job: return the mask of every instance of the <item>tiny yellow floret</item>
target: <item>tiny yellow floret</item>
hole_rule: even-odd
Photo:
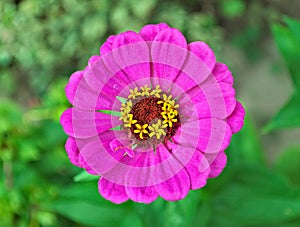
[[[148,134],[148,131],[146,129],[148,126],[148,124],[144,124],[142,127],[140,124],[137,124],[135,125],[137,129],[133,131],[135,132],[133,133],[139,134],[140,139],[143,139],[143,133],[146,134]]]
[[[130,127],[129,128],[136,123],[137,123],[137,120],[133,120],[133,114],[129,114],[128,117],[129,115],[127,124],[123,125],[126,127]]]
[[[177,118],[176,120],[175,115],[174,113],[168,113],[170,114],[165,114],[161,116],[164,118],[163,124],[168,124],[170,128],[172,127],[173,123],[173,122],[177,122]]]
[[[130,91],[130,95],[128,96],[129,100],[131,98],[135,99],[136,97],[141,95],[141,93],[139,92],[137,87],[136,87],[132,90],[131,88]]]
[[[160,93],[163,91],[160,89],[160,85],[157,85],[155,89],[149,94],[152,95],[153,95],[157,97],[158,98],[160,98]]]
[[[157,120],[159,121],[155,124],[153,124],[148,127],[151,131],[149,135],[150,138],[154,136],[156,136],[157,140],[158,139],[162,138],[160,137],[166,135],[166,133],[164,129],[165,128],[169,125],[165,124],[163,124],[163,126],[161,120]]]
[[[174,101],[172,99],[172,95],[167,96],[166,94],[163,94],[163,100],[158,101],[157,103],[159,104],[166,103],[171,103],[169,102]]]
[[[150,86],[149,88],[148,85],[143,86],[145,87],[141,87],[142,92],[141,93],[142,96],[149,96],[150,95],[149,91],[151,90]]]

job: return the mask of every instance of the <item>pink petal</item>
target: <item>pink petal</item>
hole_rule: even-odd
[[[114,168],[109,171],[103,174],[105,178],[113,182],[130,187],[139,187],[152,186],[162,182],[167,179],[171,177],[183,167],[166,149],[161,149],[162,146],[159,146],[156,151],[139,151],[135,150],[135,156],[132,158],[127,155],[121,158]]]
[[[103,57],[98,58],[96,62],[88,68],[84,74],[84,78],[86,82],[93,90],[98,91],[100,98],[104,96],[112,102],[115,97],[119,95],[121,91],[126,87],[129,91],[128,86],[131,82],[126,75],[114,61],[112,53],[107,54]]]
[[[112,44],[116,36],[112,35],[107,38],[107,39],[100,48],[100,54],[103,55],[104,55],[112,51]]]
[[[191,185],[190,184],[190,180],[188,175],[185,169],[183,169],[171,178],[157,185],[156,184],[156,189],[159,195],[164,199],[170,201],[174,201],[182,199],[188,194]]]
[[[187,42],[184,36],[178,29],[174,28],[169,28],[167,29],[163,29],[157,36],[154,40],[154,42],[167,42],[171,44],[173,44],[179,46],[183,48],[187,48]]]
[[[184,147],[195,147],[199,150],[205,153],[215,153],[221,150],[225,150],[228,146],[230,142],[232,134],[230,127],[227,123],[223,120],[212,118],[204,119],[195,120],[183,123],[180,130],[181,132],[181,137],[174,136],[173,139],[179,144]]]
[[[230,126],[233,133],[236,133],[241,130],[244,124],[245,111],[241,103],[237,102],[236,105],[235,109],[232,114],[228,117],[227,121]]]
[[[190,51],[198,57],[201,61],[205,63],[205,64],[211,72],[214,68],[216,63],[216,59],[212,50],[207,44],[203,42],[198,41],[196,42],[189,43],[188,47],[189,51]]]
[[[135,202],[139,202],[148,204],[154,201],[158,196],[158,194],[154,186],[149,186],[145,187],[126,187],[125,189],[127,194],[129,198]]]
[[[185,92],[190,90],[190,89],[195,87],[198,86],[198,82],[202,82],[206,77],[200,78],[201,76],[207,74],[208,76],[208,73],[201,73],[199,74],[199,70],[201,66],[194,64],[191,62],[187,60],[182,70],[186,68],[188,68],[190,71],[190,75],[185,74],[187,73],[181,72],[179,74],[174,81],[175,84],[181,88],[183,92],[177,94],[177,96],[184,94],[185,94]],[[192,79],[193,74],[194,76],[199,75],[198,78],[196,81],[193,77]],[[193,71],[195,72],[192,72]]]
[[[149,24],[145,26],[141,29],[139,33],[144,40],[147,41],[153,41],[159,32],[160,32],[170,27],[165,23],[160,23],[158,24]]]
[[[208,45],[203,42],[193,42],[188,45],[188,54],[184,65],[181,67],[181,71],[177,78],[173,81],[180,86],[183,90],[188,91],[209,78],[216,64],[216,60],[213,52]]]
[[[105,109],[111,109],[113,100],[113,98],[109,96],[105,96],[103,95],[99,96],[99,91],[94,90],[87,84],[83,74],[87,71],[89,71],[89,67],[83,71],[79,71],[72,74],[68,83],[65,89],[66,95],[69,101],[72,105],[82,109],[89,110],[93,110],[98,109],[96,110]]]
[[[96,55],[95,55],[91,57],[90,57],[88,61],[88,65],[90,66],[91,65],[96,61],[100,59],[100,56]]]
[[[195,151],[194,155],[191,159],[190,161],[185,167],[190,177],[191,183],[191,189],[193,190],[201,188],[206,185],[208,176],[210,172],[210,168],[206,168],[204,171],[200,171],[199,169],[203,158],[204,158],[203,154],[200,153],[202,152],[196,151]]]
[[[68,137],[67,142],[66,140],[65,148],[69,158],[72,164],[74,164],[76,166],[81,167],[80,163],[79,162],[79,152],[78,148],[76,144],[76,140],[72,137]]]
[[[96,175],[100,175],[90,167],[84,159],[80,153],[79,155],[79,159],[80,167],[85,169],[89,174]]]
[[[187,53],[187,42],[185,38],[180,31],[174,28],[168,28],[170,29],[165,29],[158,33],[154,40],[151,46],[151,53],[153,65],[154,67],[155,77],[163,78],[165,80],[173,81],[177,76],[181,68],[185,61]]]
[[[186,116],[186,112],[191,112],[191,105],[196,111],[195,116],[198,118],[209,118],[211,117],[223,119],[227,118],[233,111],[235,109],[236,103],[235,92],[234,88],[226,83],[220,82],[222,83],[212,83],[207,86],[203,86],[195,87],[191,90],[186,92],[183,97],[178,100],[178,102],[181,107],[182,114]]]
[[[189,176],[191,183],[191,189],[197,189],[202,187],[207,184],[206,183],[210,170],[209,165],[204,166],[203,164],[203,160],[205,159],[204,155],[198,150],[194,147],[186,147],[179,145],[179,146],[172,143],[168,141],[165,146],[170,150],[172,150],[173,155],[179,160],[182,165],[186,170]],[[176,134],[175,139],[177,139],[181,137]],[[176,146],[177,147],[179,148],[178,152],[173,152],[177,150]]]
[[[77,89],[83,76],[84,71],[76,71],[70,76],[69,81],[66,87],[65,86],[65,91],[67,98],[70,103],[73,103],[76,92]]]
[[[119,164],[120,160],[123,158],[123,154],[112,151],[109,146],[110,142],[114,139],[114,135],[115,136],[113,131],[108,131],[98,135],[97,137],[92,138],[89,142],[84,145],[81,146],[79,150],[80,150],[80,154],[84,160],[93,171],[100,175],[104,176],[104,174],[112,170],[115,166]]]
[[[117,152],[123,154],[124,156],[127,155],[131,158],[135,157],[134,156],[134,152],[131,148],[130,150],[127,146],[130,145],[125,142],[126,143],[122,143],[117,139],[113,139],[115,140],[112,140],[110,144],[109,143],[110,148],[113,152]],[[128,138],[127,140],[129,140]]]
[[[146,84],[150,85],[150,55],[148,45],[140,35],[132,31],[128,31],[117,35],[113,42],[112,46],[113,50],[113,55],[115,62],[119,65],[120,69],[127,74],[127,76],[139,86],[142,86]],[[141,79],[144,82],[140,82]]]
[[[99,112],[86,111],[75,108],[69,108],[61,114],[60,122],[66,134],[73,137],[78,138],[87,138],[92,137],[98,134],[108,130],[112,128],[111,121],[111,115],[104,114]]]
[[[210,167],[211,169],[211,171],[209,175],[209,178],[214,178],[220,175],[224,168],[225,168],[227,161],[227,157],[224,151],[220,151],[217,156],[215,160],[212,163]]]
[[[69,158],[72,164],[81,168],[83,168],[89,173],[95,175],[97,175],[97,173],[91,169],[91,168],[85,161],[81,155],[78,147],[77,142],[82,143],[87,143],[87,141],[81,141],[72,137],[69,137],[66,143],[65,147]]]
[[[101,94],[110,95],[111,97],[122,96],[127,97],[129,94],[129,90],[133,88],[134,88],[135,84],[134,82],[127,79],[127,76],[121,71],[117,73],[111,78],[106,82],[101,91]],[[131,84],[131,83],[134,83],[133,87]]]
[[[119,204],[124,202],[128,200],[128,197],[125,191],[125,187],[121,185],[116,184],[109,181],[102,177],[99,181],[98,184],[98,189],[100,194],[106,199],[114,203]]]
[[[226,65],[222,63],[216,63],[216,64],[214,68],[212,73],[214,76],[217,82],[222,82],[226,83],[230,85],[233,85],[234,81],[233,77],[230,71]]]

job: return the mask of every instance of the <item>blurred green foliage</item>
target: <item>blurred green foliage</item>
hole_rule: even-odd
[[[242,131],[233,137],[232,142],[228,150],[228,164],[221,176],[210,180],[205,188],[191,192],[184,200],[176,202],[167,202],[160,199],[149,205],[127,202],[118,206],[102,199],[98,193],[96,179],[70,164],[64,149],[66,137],[59,124],[59,117],[63,110],[69,107],[64,94],[64,87],[71,73],[85,66],[90,55],[98,54],[99,46],[109,35],[131,29],[137,31],[146,23],[155,23],[163,21],[183,31],[189,41],[202,40],[211,45],[216,52],[218,58],[222,58],[222,47],[227,43],[231,43],[245,54],[250,62],[257,61],[262,53],[261,46],[271,27],[276,43],[294,82],[295,91],[289,102],[284,106],[265,128],[266,132],[299,125],[299,99],[300,22],[285,16],[284,24],[275,22],[281,16],[279,8],[269,6],[268,1],[224,0],[192,0],[186,1],[136,0],[91,0],[87,1],[71,0],[8,0],[0,2],[0,182],[0,226],[160,226],[300,226],[300,179],[298,173],[300,169],[300,147],[288,147],[275,161],[274,165],[270,166],[261,142],[260,131],[249,115]]]
[[[299,62],[300,58],[300,21],[285,17],[284,20],[286,27],[275,23],[272,27],[273,34],[277,45],[288,68],[290,73],[291,79],[294,85],[295,90],[289,101],[287,103],[273,118],[264,129],[264,130],[268,132],[273,130],[285,128],[290,127],[300,126],[300,66]]]

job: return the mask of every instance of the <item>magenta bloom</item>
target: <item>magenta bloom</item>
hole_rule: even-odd
[[[227,158],[224,150],[228,147],[232,134],[238,132],[243,126],[245,112],[241,104],[236,101],[232,75],[225,64],[217,63],[213,52],[205,42],[196,42],[188,43],[180,31],[162,23],[155,25],[147,25],[138,33],[130,31],[109,37],[100,49],[100,55],[91,57],[86,68],[71,75],[66,91],[67,98],[74,108],[67,109],[61,116],[61,123],[65,132],[69,136],[65,148],[72,163],[84,169],[91,174],[99,175],[99,192],[105,198],[115,203],[121,203],[130,199],[137,202],[150,203],[160,196],[167,200],[173,201],[183,199],[189,191],[203,187],[208,179],[218,176],[226,165]]]

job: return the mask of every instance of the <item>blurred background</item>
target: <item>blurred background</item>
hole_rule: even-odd
[[[299,14],[300,0],[167,0],[90,0],[86,1],[72,0],[5,0],[0,3],[0,226],[150,226],[300,226],[300,29]],[[102,199],[97,190],[97,180],[70,163],[64,149],[66,137],[59,123],[59,117],[63,110],[70,106],[65,97],[64,88],[71,73],[84,68],[90,56],[99,54],[99,47],[109,35],[128,30],[138,31],[144,24],[164,22],[181,30],[189,41],[203,40],[211,46],[219,61],[226,63],[233,72],[238,99],[244,104],[247,114],[246,124],[241,132],[233,136],[231,146],[227,149],[228,165],[218,178],[209,180],[207,186],[200,190],[190,192],[184,200],[170,203],[160,199],[149,205],[139,204],[130,201],[120,205],[116,205]]]

